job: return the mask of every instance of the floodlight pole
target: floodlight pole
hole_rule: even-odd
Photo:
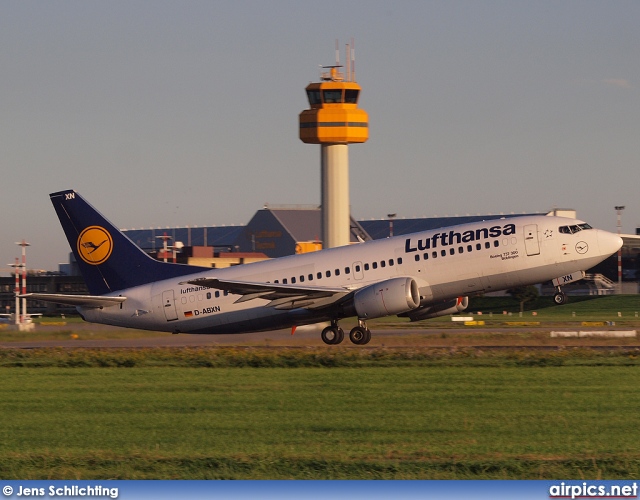
[[[620,248],[617,255],[618,257],[618,294],[622,294],[622,248]],[[614,206],[617,214],[617,232],[620,237],[621,235],[621,220],[622,212],[625,208],[625,206]]]
[[[24,296],[26,293],[26,278],[27,274],[26,259],[26,247],[31,245],[23,239],[21,242],[16,242],[16,245],[22,246],[22,262],[21,266],[22,278],[22,289],[21,291],[23,296],[22,301],[20,324],[26,323],[28,318],[27,311],[27,302]]]
[[[15,270],[15,289],[14,287],[15,295],[15,307],[14,322],[16,326],[21,324],[20,304],[20,300],[19,296],[20,292],[20,267],[19,260],[16,256],[15,264],[11,265]]]

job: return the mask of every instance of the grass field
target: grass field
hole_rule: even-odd
[[[586,345],[531,351],[518,343],[545,345],[548,339],[526,328],[509,334],[500,333],[502,304],[493,302],[496,333],[447,335],[390,349],[378,344],[366,349],[350,346],[232,347],[123,349],[0,349],[0,476],[4,479],[202,479],[206,478],[403,479],[627,479],[640,475],[640,346],[593,350]],[[606,321],[618,317],[636,327],[637,296],[601,298],[538,311],[540,320],[574,329],[583,321]],[[465,342],[509,343],[510,348],[497,350],[464,346]],[[74,325],[70,324],[54,335],[68,336]],[[123,333],[96,330],[95,336]],[[437,348],[427,342],[448,343]]]
[[[543,363],[514,363],[504,354],[496,367],[469,356],[467,363],[415,361],[404,366],[257,368],[191,368],[183,366],[112,368],[15,367],[1,369],[0,408],[0,477],[8,479],[87,478],[354,478],[630,478],[640,474],[639,425],[640,373],[634,356],[619,354],[615,363],[577,356],[573,366],[547,366]]]

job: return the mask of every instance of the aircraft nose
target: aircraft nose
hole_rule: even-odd
[[[600,251],[602,255],[611,255],[617,252],[623,245],[623,241],[621,237],[616,234],[601,230],[599,230],[598,235],[598,242]]]

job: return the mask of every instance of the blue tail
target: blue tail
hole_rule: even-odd
[[[164,279],[172,278],[200,271],[205,268],[160,262],[150,257],[114,226],[76,192],[73,189],[50,194],[50,197],[89,291],[93,295],[100,295]]]

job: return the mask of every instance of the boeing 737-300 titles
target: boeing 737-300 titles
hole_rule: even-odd
[[[349,331],[350,341],[360,345],[368,343],[371,337],[366,320],[391,315],[399,315],[416,321],[463,311],[467,307],[469,296],[553,280],[557,286],[556,303],[566,300],[560,285],[584,278],[584,272],[616,252],[623,245],[620,237],[577,220],[552,216],[526,216],[466,224],[227,268],[216,269],[157,261],[146,254],[72,189],[51,194],[51,199],[91,295],[25,294],[27,298],[76,306],[79,313],[86,321],[131,328],[179,333],[216,334],[257,332],[325,322],[331,323],[321,333],[322,340],[328,344],[340,344],[345,335],[338,321],[356,316],[358,324]]]

